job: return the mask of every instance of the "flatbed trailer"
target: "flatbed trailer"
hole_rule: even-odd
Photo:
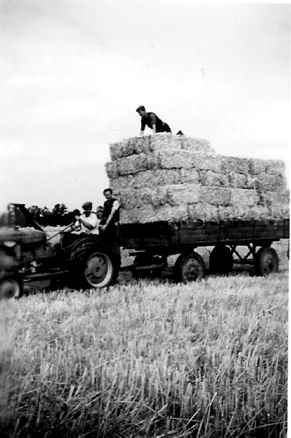
[[[210,222],[194,221],[170,223],[166,221],[142,224],[137,223],[120,225],[120,246],[132,251],[131,255],[135,256],[133,271],[136,276],[147,271],[162,271],[167,265],[167,256],[179,254],[174,267],[174,274],[177,280],[185,282],[202,278],[205,273],[205,266],[203,258],[194,250],[199,247],[213,247],[210,255],[209,264],[210,272],[216,274],[226,274],[230,272],[234,263],[247,264],[253,264],[257,275],[264,275],[278,271],[279,260],[276,252],[271,246],[273,242],[282,239],[289,239],[289,219],[281,220],[239,221]]]

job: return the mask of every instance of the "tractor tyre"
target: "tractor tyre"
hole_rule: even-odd
[[[23,284],[21,280],[16,277],[9,277],[2,279],[0,282],[0,300],[5,299],[13,298],[16,299],[20,298],[23,293]]]
[[[114,284],[117,278],[118,272],[118,268],[116,264],[112,255],[102,251],[95,250],[87,254],[78,268],[78,276],[79,282],[81,287],[88,289],[95,288],[103,288]]]

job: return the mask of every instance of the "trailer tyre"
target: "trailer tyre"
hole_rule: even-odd
[[[192,252],[192,253],[180,255],[177,260],[175,266],[175,277],[176,281],[185,283],[185,284],[191,281],[196,281],[202,279],[205,275],[205,266],[204,262],[202,258],[198,253]]]
[[[7,277],[9,278],[2,279],[0,282],[0,300],[5,299],[13,298],[17,299],[20,298],[23,292],[23,286],[22,281],[17,278],[13,277]]]
[[[227,274],[232,270],[233,264],[233,258],[231,250],[226,246],[224,245],[219,245],[215,246],[210,255],[209,262],[209,268],[211,273],[214,274]]]
[[[278,256],[276,252],[273,248],[267,247],[261,247],[255,256],[255,269],[256,275],[265,276],[270,275],[268,274],[278,272],[278,268],[279,264]]]

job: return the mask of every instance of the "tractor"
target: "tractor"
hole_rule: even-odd
[[[74,288],[90,289],[107,287],[115,282],[118,275],[120,264],[120,253],[119,246],[116,241],[110,241],[110,236],[88,234],[72,231],[71,225],[56,233],[60,235],[59,242],[53,244],[44,229],[33,217],[23,204],[10,203],[0,223],[0,299],[12,297],[19,298],[22,294],[25,286],[32,282],[37,282],[49,279],[52,284],[56,281]]]

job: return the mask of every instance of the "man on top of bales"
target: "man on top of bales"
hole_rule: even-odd
[[[92,202],[86,202],[82,205],[83,213],[83,214],[79,216],[76,216],[76,219],[80,226],[80,233],[94,234],[98,234],[98,229],[99,221],[95,213],[92,212]]]
[[[112,238],[116,236],[117,230],[119,223],[119,210],[120,204],[117,199],[113,197],[113,192],[111,188],[108,188],[103,191],[103,195],[105,196],[106,200],[104,203],[103,212],[102,217],[100,221],[100,228],[104,233],[105,231],[110,234]]]
[[[155,113],[151,112],[147,112],[144,106],[140,105],[136,110],[141,117],[141,128],[140,135],[142,136],[144,135],[144,131],[146,126],[153,130],[153,134],[154,133],[166,132],[171,133],[171,130],[168,124],[162,121]]]

